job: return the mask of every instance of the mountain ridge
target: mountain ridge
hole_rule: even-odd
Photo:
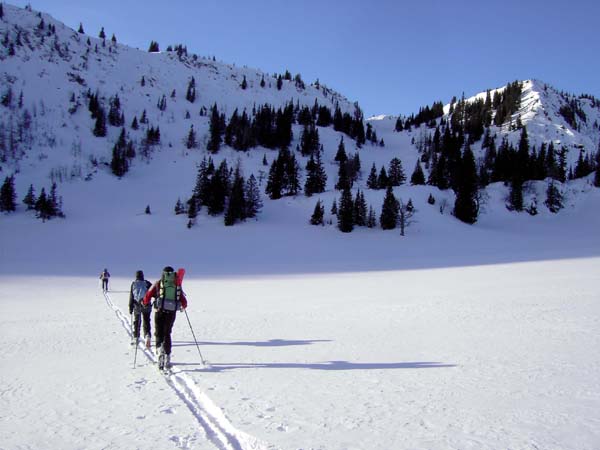
[[[360,109],[341,95],[323,86],[305,84],[301,79],[282,81],[281,90],[277,89],[277,78],[254,69],[242,68],[187,54],[183,47],[160,53],[144,52],[112,41],[81,34],[45,14],[5,5],[4,17],[0,22],[0,36],[4,36],[4,52],[0,52],[3,63],[2,75],[12,91],[11,105],[0,109],[0,125],[5,151],[4,173],[16,172],[19,196],[23,196],[30,183],[49,178],[53,181],[88,180],[110,167],[111,149],[124,129],[128,139],[139,149],[144,143],[144,130],[155,127],[160,128],[161,142],[147,154],[134,159],[133,170],[142,170],[151,157],[173,162],[179,159],[185,164],[198,164],[198,160],[210,153],[205,150],[210,132],[209,108],[216,103],[226,120],[236,110],[253,111],[263,103],[280,108],[288,104],[310,108],[317,104],[332,108],[338,105],[345,113],[357,115]],[[566,163],[572,167],[577,161],[580,151],[593,156],[599,141],[600,102],[593,98],[564,94],[537,80],[525,80],[519,107],[505,124],[489,127],[498,143],[504,138],[516,146],[522,130],[518,123],[527,126],[533,148],[550,141],[566,148]],[[364,188],[368,169],[373,162],[379,167],[393,156],[400,158],[406,171],[410,171],[419,158],[419,142],[428,138],[434,129],[423,123],[409,131],[394,132],[391,115],[367,120],[386,147],[385,153],[376,139],[364,146],[330,127],[319,127],[328,177],[327,191],[333,195],[337,169],[333,156],[340,140],[346,136],[348,149],[361,155],[363,165],[357,186]],[[106,110],[115,97],[119,97],[123,122],[120,126],[108,126],[106,138],[94,136],[94,120],[87,111],[86,104],[95,92]],[[237,152],[225,146],[218,159],[245,160],[247,173],[267,173],[255,159],[263,158],[273,160],[272,150],[258,146],[249,153]],[[196,80],[196,99],[192,102],[186,100],[185,90],[193,76]],[[184,200],[193,187],[193,175],[186,175],[187,185],[176,189]],[[505,86],[464,99],[469,103],[506,90]],[[130,128],[132,117],[139,118],[145,112],[149,123],[137,130]],[[186,148],[185,141],[192,127],[198,138],[197,148]],[[302,128],[294,123],[292,147],[300,145]],[[476,157],[482,159],[485,155],[482,140],[472,143]],[[574,105],[575,117],[569,124],[565,118],[564,105]],[[436,119],[436,126],[450,119],[449,104],[444,106],[444,115]],[[15,148],[11,135],[23,133]],[[302,165],[307,158],[298,157]],[[0,93],[6,99],[7,91]]]

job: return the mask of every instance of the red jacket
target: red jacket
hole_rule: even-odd
[[[160,292],[160,284],[163,280],[159,280],[147,291],[144,298],[142,302],[145,306],[151,303],[152,298],[157,298]],[[183,290],[181,290],[180,301],[183,308],[187,308],[187,300]]]

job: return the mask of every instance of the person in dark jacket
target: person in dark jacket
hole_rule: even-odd
[[[101,272],[99,279],[103,280],[102,281],[102,288],[104,292],[108,292],[108,284],[109,282],[110,274],[106,268]]]
[[[152,297],[156,299],[154,303],[155,309],[154,323],[155,329],[155,343],[158,360],[159,369],[168,369],[171,365],[170,357],[172,345],[171,338],[171,334],[176,315],[177,310],[183,311],[187,306],[187,299],[181,288],[181,280],[177,280],[177,274],[171,266],[167,266],[163,270],[161,278],[150,289],[147,293],[143,301],[143,305],[150,305]]]
[[[131,283],[129,302],[129,311],[132,318],[132,345],[137,345],[140,337],[140,329],[141,327],[140,318],[143,323],[143,331],[145,340],[146,348],[150,348],[151,336],[151,326],[150,322],[151,314],[151,305],[143,305],[143,301],[146,294],[152,285],[149,281],[145,280],[143,271],[139,269],[136,273],[136,279]]]

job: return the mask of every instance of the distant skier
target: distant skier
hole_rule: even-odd
[[[154,319],[156,346],[156,352],[158,356],[158,361],[159,369],[163,370],[171,367],[171,362],[170,357],[172,344],[171,339],[171,334],[176,315],[177,310],[181,311],[187,307],[187,300],[181,288],[181,281],[172,267],[166,266],[163,270],[161,279],[156,282],[146,294],[142,304],[149,305],[152,298],[156,298],[154,305],[156,309]]]
[[[151,336],[151,326],[150,322],[151,314],[151,305],[143,305],[142,302],[146,294],[152,285],[149,281],[145,280],[143,271],[139,269],[136,273],[136,279],[131,283],[129,302],[129,311],[132,316],[132,324],[133,328],[132,345],[137,345],[140,337],[140,330],[141,326],[140,319],[142,319],[145,342],[146,348],[150,348]]]
[[[101,272],[99,279],[103,280],[102,281],[102,288],[104,292],[107,292],[108,290],[108,286],[109,282],[110,274],[106,268]]]

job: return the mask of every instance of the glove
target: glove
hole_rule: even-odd
[[[182,313],[185,309],[185,307],[181,306],[179,308],[180,313],[181,311]]]

